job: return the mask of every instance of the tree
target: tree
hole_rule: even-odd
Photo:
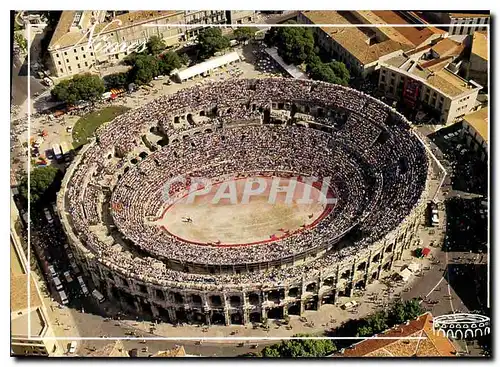
[[[159,70],[159,75],[169,75],[172,70],[180,68],[182,66],[182,62],[180,57],[177,53],[173,52],[169,52],[160,56],[158,64]]]
[[[255,36],[255,29],[251,27],[238,27],[234,32],[235,37],[238,42],[245,42],[251,39]]]
[[[389,320],[391,324],[400,324],[405,322],[406,320],[405,316],[406,318],[405,306],[401,300],[397,300],[395,304],[392,307],[389,312]]]
[[[103,78],[105,84],[108,89],[117,88],[122,88],[128,85],[128,80],[129,76],[128,72],[123,72],[121,73],[117,73],[108,75]]]
[[[381,332],[387,329],[388,328],[387,321],[387,317],[386,313],[382,311],[383,312],[378,312],[370,316],[367,320],[368,324],[372,330],[373,334],[376,334]]]
[[[262,351],[261,355],[264,357],[323,357],[335,352],[336,347],[330,339],[297,339],[295,340],[288,340],[280,343],[265,347]],[[302,336],[307,338],[308,334],[298,334],[297,337]]]
[[[62,179],[62,172],[52,166],[48,166],[44,167],[37,167],[30,172],[30,186],[29,195],[31,203],[34,204],[46,203],[55,200],[56,194],[60,187]],[[19,192],[22,199],[27,205],[28,195],[28,177],[26,173],[20,180]]]
[[[145,84],[150,83],[153,78],[159,75],[159,66],[158,59],[151,55],[146,55],[138,54],[135,58],[135,63],[130,73],[130,78],[134,83],[139,84]]]
[[[303,27],[276,27],[271,29],[265,37],[266,43],[276,46],[280,55],[284,60],[285,62],[299,65],[303,63],[314,54],[315,49],[314,36],[310,29]],[[297,24],[293,21],[289,21],[288,24]]]
[[[22,51],[25,52],[27,51],[27,41],[22,34],[18,32],[14,34],[14,39],[17,44]]]
[[[156,55],[162,52],[166,47],[165,43],[163,39],[157,36],[151,36],[146,44],[146,47],[148,54],[155,55]]]
[[[216,53],[228,48],[230,46],[230,42],[229,38],[223,35],[220,28],[207,28],[202,30],[198,36],[199,49],[200,53],[200,57],[204,59],[208,58],[212,56]]]
[[[100,98],[105,89],[103,80],[96,75],[92,75],[88,73],[76,75],[71,79],[62,81],[54,87],[51,93],[54,98],[60,101],[70,104],[74,104],[80,100],[86,100],[95,101]]]
[[[419,303],[417,299],[413,299],[406,301],[404,305],[405,313],[405,320],[412,320],[424,313],[424,310]]]
[[[350,76],[349,72],[343,63],[337,61],[333,61],[328,63],[323,63],[317,56],[311,58],[309,63],[307,69],[311,78],[315,80],[318,80],[336,84],[344,85],[348,85]]]

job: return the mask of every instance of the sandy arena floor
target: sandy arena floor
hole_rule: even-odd
[[[230,193],[229,185],[216,184],[207,194],[196,196],[192,203],[188,203],[185,197],[166,208],[161,219],[154,224],[161,226],[171,234],[185,241],[201,245],[224,246],[238,246],[271,242],[291,235],[295,232],[314,227],[333,209],[333,205],[328,205],[319,200],[321,193],[319,188],[309,186],[312,203],[305,204],[299,202],[304,195],[306,184],[298,181],[290,201],[286,201],[286,192],[278,192],[274,203],[269,203],[272,178],[262,178],[266,183],[266,188],[262,193],[249,197],[248,203],[241,203],[244,194],[245,180],[239,180],[233,181],[237,199],[236,203],[227,198],[214,202],[217,193]],[[289,185],[290,179],[280,178],[279,187],[285,187]],[[191,218],[191,222],[186,222],[187,218]]]

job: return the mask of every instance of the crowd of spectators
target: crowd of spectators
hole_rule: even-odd
[[[78,157],[66,190],[66,210],[70,215],[72,228],[81,241],[107,266],[129,274],[161,283],[166,281],[223,284],[239,282],[278,282],[325,268],[373,243],[398,226],[417,204],[426,183],[427,158],[424,150],[401,115],[362,92],[335,85],[313,81],[270,78],[252,80],[238,79],[185,89],[173,95],[165,96],[120,116],[99,130],[95,142]],[[332,177],[332,188],[338,196],[338,203],[319,224],[271,244],[239,247],[203,246],[186,243],[170,235],[150,220],[158,217],[165,206],[164,184],[172,178],[184,174],[214,178],[231,175],[277,174],[290,172],[305,176]],[[352,244],[305,265],[261,272],[234,274],[195,274],[169,269],[161,259],[171,259],[183,263],[229,265],[272,261],[291,257],[313,249],[330,248],[355,226],[366,235]],[[313,117],[317,122],[333,128],[331,132],[301,128],[287,124],[277,126],[264,123],[264,110],[274,103],[294,103],[298,111],[304,113],[300,106],[319,106],[326,112]],[[190,136],[181,143],[151,152],[144,146],[141,136],[154,128],[171,137],[179,133],[178,122],[181,118],[187,120],[189,128],[196,128],[197,124],[219,126],[208,133]],[[148,254],[144,257],[124,248],[119,251],[90,226],[107,226],[100,214],[107,199],[113,221],[125,238]],[[230,126],[233,121],[261,121],[260,125]],[[100,187],[113,194],[99,195]],[[137,158],[140,151],[148,151],[144,157]],[[179,193],[184,187],[177,187],[171,194]],[[190,131],[184,126],[181,131]]]

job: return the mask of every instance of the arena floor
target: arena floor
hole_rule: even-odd
[[[288,203],[285,192],[278,192],[274,203],[270,203],[270,197],[272,178],[261,177],[266,183],[266,189],[261,193],[250,197],[247,203],[241,203],[244,194],[245,180],[234,180],[237,202],[226,199],[213,203],[218,191],[227,193],[231,190],[227,186],[221,187],[222,183],[213,186],[210,192],[196,197],[191,204],[185,200],[179,200],[165,209],[163,215],[155,224],[161,226],[172,235],[186,242],[202,245],[221,246],[241,246],[272,242],[292,235],[307,228],[311,228],[318,224],[333,208],[333,204],[328,204],[319,201],[321,193],[318,187],[309,185],[312,203],[308,204],[299,203],[307,184],[298,181]],[[290,180],[286,178],[280,178],[279,187],[286,187]]]

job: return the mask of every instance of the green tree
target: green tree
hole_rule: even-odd
[[[151,55],[146,55],[138,54],[135,58],[135,63],[130,73],[130,79],[137,84],[146,84],[150,82],[155,77],[159,75],[159,66],[158,59]]]
[[[378,312],[368,317],[367,321],[371,328],[373,333],[376,334],[381,332],[387,329],[388,328],[387,321],[387,315],[386,313],[382,311],[383,312]]]
[[[315,49],[314,36],[310,29],[305,27],[274,27],[266,35],[265,41],[270,45],[277,46],[278,52],[285,62],[300,65],[310,58],[314,53]],[[297,24],[293,21],[289,21],[288,24]]]
[[[157,36],[151,36],[146,44],[146,47],[148,54],[155,55],[156,55],[162,52],[166,47],[165,43],[163,39]]]
[[[129,76],[128,72],[123,72],[121,73],[117,73],[108,75],[103,78],[105,84],[108,89],[117,88],[122,88],[128,85],[128,80]]]
[[[169,75],[172,70],[180,68],[182,66],[182,62],[180,57],[177,53],[173,52],[168,52],[160,56],[158,63],[159,71],[159,75]]]
[[[76,75],[71,79],[62,81],[52,89],[51,93],[54,98],[60,101],[73,104],[80,100],[97,101],[105,90],[104,83],[102,79],[98,76],[87,73]]]
[[[287,340],[280,343],[265,347],[262,351],[261,356],[266,357],[323,357],[336,351],[336,345],[329,339],[297,339],[295,340]],[[306,337],[310,335],[304,334],[298,334],[297,337],[301,336]]]
[[[32,204],[36,204],[47,203],[55,200],[56,194],[60,187],[62,179],[62,172],[52,166],[46,166],[44,167],[37,167],[32,170],[30,174],[30,184],[29,197]],[[28,195],[28,177],[26,173],[20,180],[19,192],[22,199],[27,205]]]
[[[255,35],[255,29],[251,27],[238,27],[234,32],[235,37],[238,42],[245,42],[252,39]]]
[[[391,324],[400,324],[405,322],[406,320],[406,316],[405,307],[404,303],[400,300],[397,300],[393,306],[391,308],[389,312],[389,320]]]
[[[27,41],[22,34],[18,32],[14,34],[14,40],[22,51],[25,52],[27,51]]]
[[[419,303],[417,299],[413,299],[405,302],[404,308],[405,310],[405,319],[408,320],[412,320],[424,313],[424,310]]]
[[[324,63],[317,57],[313,57],[307,67],[310,77],[315,80],[325,81],[326,82],[343,85],[348,85],[350,76],[349,72],[343,63],[337,61],[333,61],[329,63]]]
[[[202,59],[208,58],[212,56],[216,53],[228,48],[230,46],[230,42],[229,38],[223,35],[220,28],[207,28],[202,30],[198,36],[199,50],[199,54]]]

